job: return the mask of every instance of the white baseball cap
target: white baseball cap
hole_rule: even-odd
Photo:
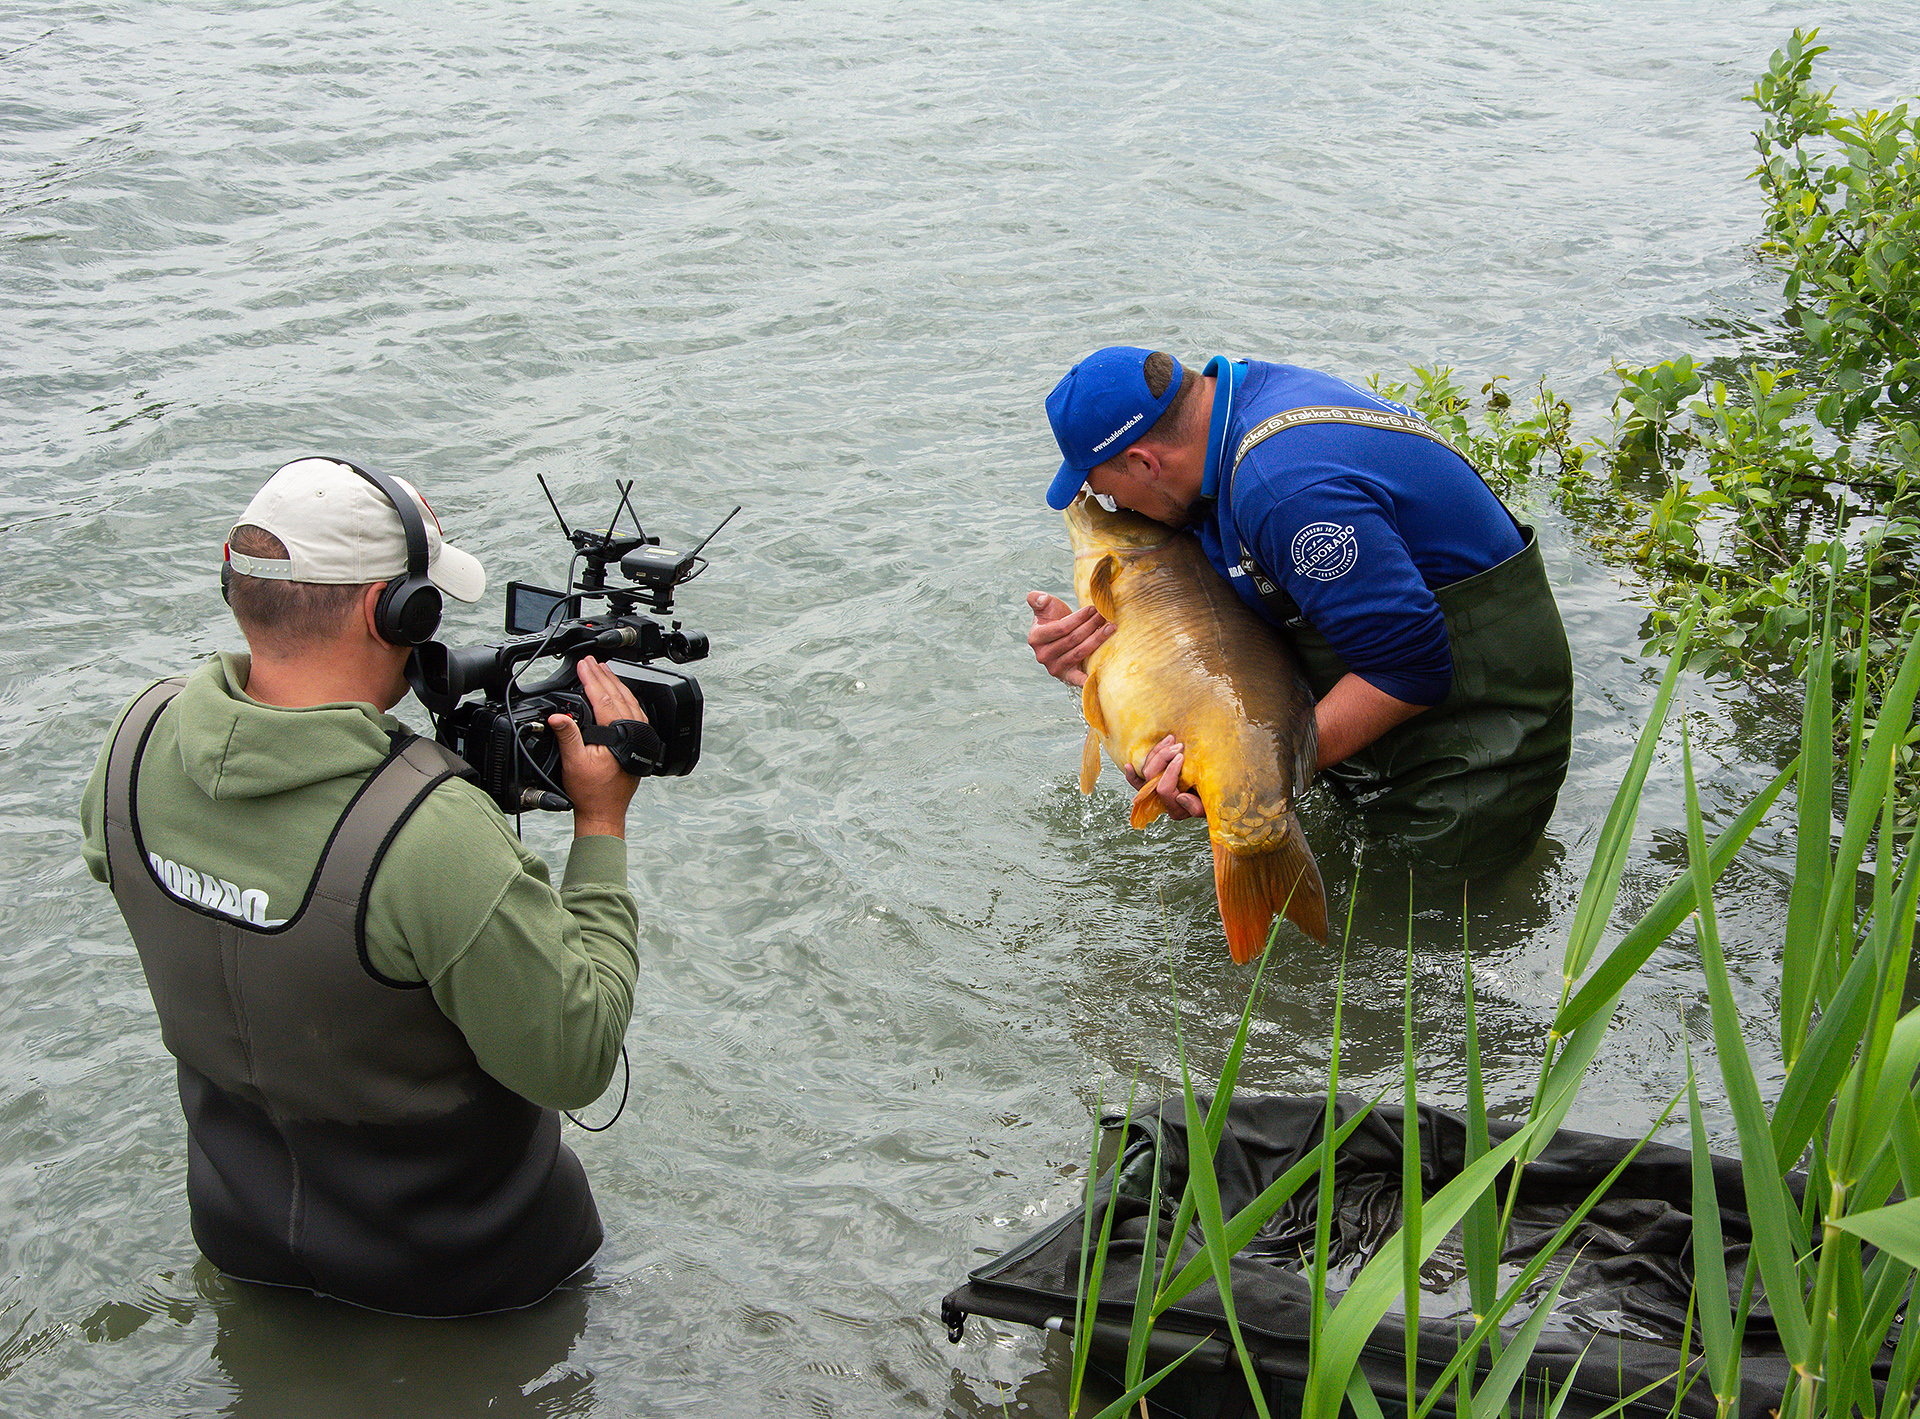
[[[250,524],[271,533],[287,547],[288,559],[250,557],[228,550],[234,571],[243,575],[320,584],[362,585],[404,576],[408,569],[407,538],[400,515],[381,488],[346,464],[325,458],[304,458],[284,465],[262,486],[234,525]],[[486,572],[474,557],[445,541],[435,513],[412,485],[397,477],[392,480],[411,496],[421,513],[428,547],[428,579],[445,593],[465,602],[475,602],[485,593]]]

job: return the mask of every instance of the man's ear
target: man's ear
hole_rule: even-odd
[[[379,601],[388,583],[384,581],[370,584],[364,592],[360,606],[363,623],[368,634],[376,641],[383,645],[392,645],[380,633],[378,613]]]

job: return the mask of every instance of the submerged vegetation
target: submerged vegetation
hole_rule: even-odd
[[[1721,362],[1680,354],[1647,366],[1614,366],[1620,385],[1607,432],[1579,439],[1572,409],[1542,381],[1522,393],[1497,378],[1472,396],[1450,369],[1414,369],[1412,381],[1378,386],[1415,406],[1490,476],[1513,484],[1545,484],[1605,557],[1638,571],[1651,586],[1650,651],[1672,650],[1682,620],[1694,619],[1689,653],[1696,668],[1721,668],[1793,692],[1806,676],[1816,647],[1829,647],[1842,692],[1861,681],[1867,690],[1839,739],[1854,746],[1874,727],[1904,647],[1920,621],[1920,143],[1920,121],[1903,102],[1890,110],[1840,111],[1813,81],[1817,31],[1796,31],[1747,96],[1763,116],[1753,135],[1760,162],[1750,175],[1766,198],[1759,255],[1783,272],[1784,324],[1764,348]],[[1896,749],[1897,817],[1909,834],[1920,811],[1920,768],[1905,737]],[[1814,612],[1829,591],[1846,612],[1826,637]]]

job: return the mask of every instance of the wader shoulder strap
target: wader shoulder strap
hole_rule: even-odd
[[[1423,420],[1395,411],[1352,406],[1308,405],[1283,411],[1263,421],[1245,434],[1236,449],[1233,462],[1233,472],[1252,448],[1274,434],[1299,425],[1319,423],[1340,423],[1397,432],[1411,433],[1442,445],[1472,464]]]
[[[1228,478],[1228,507],[1232,506],[1232,487],[1239,467],[1252,448],[1286,429],[1311,424],[1338,423],[1421,436],[1453,452],[1486,484],[1475,464],[1422,419],[1394,411],[1353,406],[1309,405],[1281,411],[1249,430],[1237,444]],[[1305,620],[1297,602],[1252,556],[1240,535],[1236,518],[1235,536],[1239,554],[1238,565],[1251,581],[1264,606],[1283,625],[1299,625]],[[1521,526],[1497,495],[1493,494],[1517,529]]]
[[[184,676],[161,680],[143,692],[127,710],[109,748],[103,807],[109,879],[118,878],[118,866],[138,859],[138,837],[133,812],[139,763],[158,716],[186,684]]]
[[[410,735],[399,740],[395,753],[375,772],[348,807],[326,847],[313,887],[312,900],[353,905],[352,935],[361,965],[375,979],[398,988],[421,988],[427,982],[394,980],[375,969],[367,953],[365,930],[372,882],[384,855],[405,823],[433,790],[451,777],[472,777],[472,771],[462,759],[434,741]]]

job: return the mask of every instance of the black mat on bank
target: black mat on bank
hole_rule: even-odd
[[[1649,1384],[1658,1386],[1624,1412],[1636,1419],[1673,1414],[1691,1277],[1691,1159],[1685,1149],[1649,1143],[1580,1225],[1563,1252],[1573,1262],[1514,1405],[1533,1414],[1543,1388],[1578,1374],[1562,1419],[1596,1415]],[[1093,1345],[1094,1364],[1115,1380],[1121,1374],[1140,1260],[1150,1226],[1164,1255],[1189,1164],[1184,1104],[1176,1097],[1141,1110],[1128,1121],[1120,1158],[1121,1181]],[[1302,1260],[1312,1247],[1318,1184],[1310,1180],[1231,1264],[1235,1309],[1273,1414],[1297,1412],[1308,1352],[1310,1277]],[[1085,1210],[1077,1209],[986,1265],[943,1300],[943,1316],[957,1341],[969,1314],[1039,1326],[1074,1312]],[[1338,1293],[1400,1224],[1401,1109],[1377,1106],[1338,1150],[1329,1288]],[[1238,1361],[1230,1352],[1217,1290],[1209,1279],[1157,1323],[1148,1374],[1207,1335],[1218,1336],[1149,1397],[1157,1413],[1214,1419],[1251,1412]],[[1225,1213],[1230,1217],[1319,1144],[1325,1097],[1244,1096],[1233,1099],[1215,1165]],[[1523,1175],[1501,1268],[1509,1281],[1632,1147],[1634,1141],[1562,1130]],[[1472,1324],[1458,1231],[1444,1241],[1424,1268],[1418,1344],[1425,1390]],[[1780,1400],[1789,1371],[1762,1291],[1757,1290],[1745,1336],[1740,1419],[1762,1419]],[[1466,1131],[1462,1117],[1422,1105],[1418,1120],[1424,1192],[1429,1196],[1464,1167]],[[1361,1362],[1387,1414],[1404,1407],[1404,1316],[1395,1310],[1375,1329]],[[1737,1160],[1715,1158],[1714,1172],[1731,1289],[1736,1303],[1751,1238]],[[1678,1414],[1712,1419],[1715,1403],[1702,1377],[1679,1398]],[[1158,1225],[1146,1212],[1156,1156],[1163,1167]],[[1182,1261],[1203,1249],[1197,1222],[1178,1241]],[[1532,1313],[1528,1297],[1506,1319],[1510,1336]],[[1109,1188],[1103,1175],[1092,1225],[1097,1241]],[[1362,1101],[1344,1094],[1336,1101],[1341,1122],[1357,1113]],[[1541,1297],[1565,1263],[1556,1260],[1533,1289]],[[1697,1319],[1688,1378],[1700,1370]],[[1495,1122],[1495,1142],[1515,1128]]]

